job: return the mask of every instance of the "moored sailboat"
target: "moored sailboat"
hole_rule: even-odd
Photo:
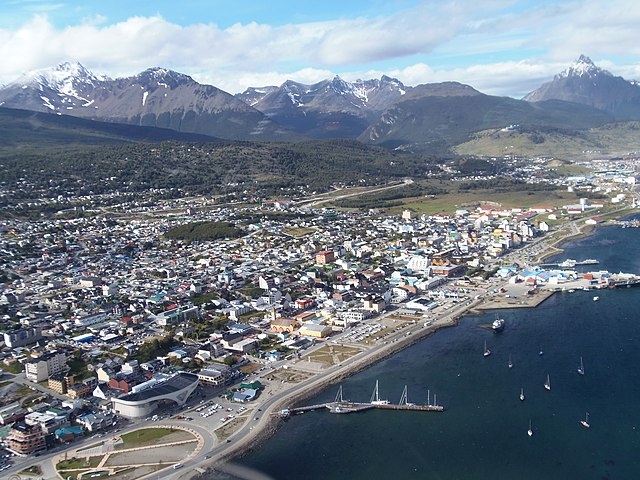
[[[589,419],[589,414],[590,413],[586,412],[585,419],[580,421],[581,425],[586,428],[590,428]]]
[[[370,404],[375,405],[386,405],[390,403],[388,400],[380,400],[379,395],[379,387],[378,380],[376,380],[376,382],[374,390],[371,397]]]
[[[580,375],[584,375],[585,371],[584,370],[583,359],[581,355],[580,360],[580,365],[577,370],[577,371]]]

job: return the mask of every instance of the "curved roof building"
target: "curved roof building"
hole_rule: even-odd
[[[165,401],[171,401],[183,406],[188,398],[198,385],[199,381],[198,376],[194,374],[185,372],[180,372],[163,381],[157,382],[145,389],[116,398],[112,399],[112,410],[119,415],[130,418],[138,418],[146,416],[155,410],[160,402]]]

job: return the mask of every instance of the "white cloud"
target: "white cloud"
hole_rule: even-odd
[[[0,28],[0,56],[3,60],[0,83],[13,81],[26,71],[51,66],[66,61],[79,61],[96,73],[115,77],[132,75],[152,66],[171,68],[232,93],[244,90],[248,86],[278,85],[289,79],[305,83],[313,83],[334,75],[336,69],[344,79],[378,78],[383,74],[396,77],[408,85],[450,80],[468,84],[485,93],[520,96],[549,80],[582,53],[589,55],[596,63],[625,78],[640,78],[640,68],[627,56],[640,54],[636,27],[640,22],[640,8],[631,0],[588,0],[557,3],[486,0],[476,2],[424,1],[417,8],[402,10],[388,17],[339,18],[335,20],[272,26],[255,22],[235,25],[222,29],[212,23],[181,25],[167,21],[161,15],[133,17],[121,22],[108,24],[106,17],[95,15],[67,28],[56,28],[42,13],[16,28]]]

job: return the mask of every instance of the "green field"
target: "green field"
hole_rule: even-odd
[[[505,155],[538,156],[544,156],[562,159],[579,160],[616,156],[640,149],[640,122],[619,122],[605,125],[601,127],[577,131],[566,131],[551,128],[526,131],[503,131],[499,129],[486,130],[476,133],[473,139],[461,144],[454,148],[455,152],[462,155],[475,155],[501,157]]]

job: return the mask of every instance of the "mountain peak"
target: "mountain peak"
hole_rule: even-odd
[[[576,62],[560,73],[554,76],[553,80],[544,84],[524,97],[524,101],[537,102],[552,100],[558,100],[577,103],[598,109],[613,115],[619,120],[636,119],[640,116],[640,89],[637,84],[628,81],[596,66],[588,56],[580,55]]]
[[[585,77],[593,77],[599,75],[612,75],[607,71],[596,66],[588,56],[581,54],[577,60],[573,64],[556,76],[558,78]]]
[[[78,62],[64,62],[54,67],[50,67],[31,71],[24,75],[20,81],[27,79],[51,85],[58,85],[69,82],[71,80],[78,80],[83,82],[92,81],[96,81],[107,78],[105,77],[100,79]]]
[[[178,86],[194,82],[190,76],[162,67],[153,67],[145,70],[136,76],[139,81],[148,85],[149,86],[157,86],[159,85],[166,86],[173,89]]]
[[[40,90],[49,89],[71,97],[82,98],[81,91],[88,87],[94,87],[100,82],[109,79],[105,76],[98,77],[78,62],[64,62],[56,66],[35,70],[24,75],[14,83],[24,85],[36,85]]]

